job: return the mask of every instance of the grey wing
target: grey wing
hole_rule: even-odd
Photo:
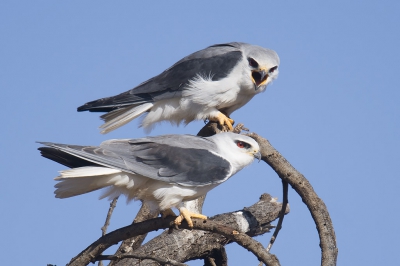
[[[138,105],[149,102],[154,102],[159,100],[180,97],[182,93],[182,89],[187,85],[190,80],[199,75],[211,76],[213,80],[219,80],[226,77],[234,67],[243,58],[240,43],[230,43],[214,45],[194,53],[184,58],[157,76],[152,78],[130,90],[115,96],[92,101],[78,107],[77,111],[108,112],[126,106]]]
[[[174,146],[170,144],[160,144],[166,142],[168,138],[163,138],[148,138],[136,140],[113,140],[102,143],[100,147],[94,147],[70,145],[41,142],[46,145],[95,164],[109,167],[163,181],[169,183],[174,183],[186,186],[201,186],[220,183],[229,178],[231,171],[231,166],[228,161],[206,149],[202,149],[189,144],[187,148],[182,147],[182,138],[179,146]],[[170,136],[169,140],[172,144],[180,138],[178,137],[174,138]],[[210,145],[208,140],[204,139],[204,145]]]
[[[132,171],[127,170],[123,159],[117,154],[111,151],[109,151],[100,147],[92,146],[88,146],[72,145],[55,143],[47,142],[37,142],[49,147],[41,147],[38,149],[42,152],[42,156],[52,160],[69,167],[73,168],[77,167],[90,166],[103,166],[126,171],[131,173]]]

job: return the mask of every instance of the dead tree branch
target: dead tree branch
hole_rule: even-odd
[[[124,254],[125,255],[131,254],[141,245],[145,238],[146,238],[147,234],[144,234],[127,239],[123,241],[117,251],[114,255],[118,257]],[[220,132],[224,129],[214,122],[209,122],[199,131],[198,136],[204,137],[213,135]],[[135,223],[147,220],[153,218],[155,218],[159,215],[152,213],[150,213],[148,208],[143,204],[134,221]],[[186,208],[191,211],[201,213],[203,205],[206,195],[195,200],[184,203]],[[109,266],[121,266],[120,260],[114,260],[109,263]]]
[[[213,249],[208,257],[204,259],[204,266],[227,266],[227,254],[225,249],[224,246],[222,246],[222,244],[220,249]]]
[[[183,223],[180,230],[168,230],[142,246],[140,246],[146,233],[151,231],[173,227],[173,217],[163,219],[159,218],[138,222],[110,233],[99,239],[70,261],[70,265],[85,265],[96,260],[99,255],[106,249],[124,239],[140,237],[139,241],[131,245],[128,254],[120,254],[115,257],[120,259],[110,264],[118,266],[137,265],[145,266],[152,265],[160,265],[154,259],[160,258],[179,263],[195,259],[205,259],[205,265],[215,265],[218,258],[220,265],[227,265],[226,254],[224,250],[225,245],[232,242],[236,242],[252,252],[259,260],[267,265],[279,265],[278,259],[263,248],[261,244],[251,238],[251,237],[265,233],[272,227],[269,223],[277,218],[282,209],[285,210],[284,206],[273,201],[269,195],[264,195],[257,203],[250,207],[237,212],[218,215],[205,221],[194,219],[194,230],[188,230],[187,224]],[[248,135],[254,138],[260,145],[263,160],[272,167],[281,179],[291,185],[300,196],[309,209],[316,224],[320,238],[320,244],[322,252],[321,266],[335,266],[338,252],[332,223],[324,203],[316,194],[308,181],[290,165],[284,157],[272,147],[268,141],[254,133]],[[210,121],[197,135],[202,136],[210,136],[225,129]],[[199,201],[186,202],[201,211],[204,198]],[[243,125],[239,124],[235,129],[236,133],[243,129]],[[141,258],[148,257],[153,259],[132,259],[132,257]],[[288,199],[284,197],[285,205]],[[277,226],[281,225],[283,217]],[[271,242],[276,238],[276,233]]]
[[[288,204],[288,184],[286,181],[282,180],[283,194],[282,210],[279,215],[279,219],[276,227],[272,237],[271,238],[268,247],[266,248],[267,252],[270,252],[270,250],[277,237],[278,234],[282,227],[282,225],[285,213],[286,207]]]
[[[106,220],[104,226],[101,228],[102,234],[103,237],[106,234],[108,226],[109,226],[112,213],[113,213],[114,208],[115,208],[117,203],[118,197],[115,197],[110,204],[109,210],[107,214]]]
[[[269,141],[261,137],[255,133],[247,134],[247,135],[255,139],[260,146],[263,161],[267,163],[278,175],[282,180],[290,184],[295,191],[299,194],[311,213],[317,228],[319,234],[321,251],[322,252],[321,259],[321,266],[335,266],[336,264],[338,251],[336,242],[336,238],[332,222],[326,206],[322,200],[320,199],[307,179],[292,166],[277,150],[273,148]]]
[[[281,204],[271,200],[271,196],[264,194],[257,203],[248,208],[235,212],[218,215],[205,221],[196,219],[193,220],[194,224],[193,230],[173,230],[179,233],[193,232],[197,237],[197,239],[190,239],[189,244],[196,240],[202,247],[200,239],[215,243],[213,248],[233,242],[237,243],[255,254],[258,259],[268,265],[280,265],[276,257],[266,252],[262,245],[251,237],[268,232],[271,227],[270,223],[277,218],[281,209]],[[112,245],[117,243],[122,240],[156,230],[168,228],[173,226],[174,217],[169,217],[164,219],[160,218],[152,219],[121,228],[110,233],[102,237],[93,243],[72,260],[68,265],[86,265],[95,260],[98,255]],[[191,254],[192,257],[185,259],[180,258],[181,254],[170,255],[163,253],[162,249],[175,250],[175,253],[179,253],[179,249],[174,249],[174,245],[180,245],[183,249],[185,246],[185,241],[176,234],[171,238],[164,236],[164,239],[158,237],[157,241],[152,240],[148,243],[135,251],[133,255],[146,255],[151,254],[151,256],[168,258],[177,261],[185,261],[196,258],[199,258],[197,250],[195,250],[196,255]],[[183,223],[181,229],[188,229],[187,224]],[[141,261],[141,265],[152,265],[144,263],[147,261]],[[161,235],[172,235],[165,232]],[[130,260],[130,265],[134,265]],[[202,231],[212,232],[207,233]]]
[[[102,234],[103,237],[106,234],[108,226],[109,226],[110,222],[111,216],[115,207],[119,197],[115,197],[110,204],[110,206],[107,215],[106,220],[104,226],[101,228]],[[98,264],[98,266],[103,266],[103,264],[101,260],[100,260]]]
[[[119,257],[123,255],[127,255],[132,254],[133,251],[139,247],[140,247],[147,235],[147,233],[146,233],[142,235],[138,235],[124,240],[114,255],[117,257]],[[134,223],[136,223],[144,221],[150,219],[155,218],[159,215],[156,213],[152,213],[149,209],[146,204],[142,203],[142,205],[133,222]],[[110,262],[108,266],[116,266],[119,260],[114,260]]]
[[[102,260],[108,260],[117,261],[122,259],[131,258],[142,260],[151,260],[156,262],[159,264],[164,265],[183,266],[188,266],[187,264],[181,263],[174,260],[166,259],[162,259],[154,256],[146,255],[148,256],[132,255],[122,255],[118,256],[112,255],[99,255],[95,260],[95,261]]]

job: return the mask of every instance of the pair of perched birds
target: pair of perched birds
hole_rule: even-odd
[[[57,181],[55,194],[57,198],[66,198],[105,188],[101,197],[113,198],[123,193],[129,199],[139,199],[146,203],[152,211],[160,211],[165,215],[172,215],[172,207],[178,208],[180,214],[174,222],[179,226],[184,219],[193,227],[191,217],[206,219],[206,216],[190,212],[183,206],[183,202],[198,198],[226,180],[257,158],[261,157],[257,142],[250,137],[230,132],[225,132],[209,137],[201,137],[189,135],[168,135],[135,139],[106,140],[97,147],[59,144],[46,142],[40,142],[48,147],[39,148],[43,156],[71,168],[60,172]],[[264,91],[269,83],[278,76],[279,57],[274,51],[250,44],[236,42],[214,45],[185,57],[163,72],[132,89],[118,95],[89,102],[78,108],[78,111],[107,112],[102,118],[105,122],[101,127],[103,133],[107,133],[144,114],[141,125],[149,131],[156,122],[169,121],[174,124],[188,123],[194,120],[206,120],[215,121],[232,131],[233,120],[229,116],[252,99],[254,95]]]

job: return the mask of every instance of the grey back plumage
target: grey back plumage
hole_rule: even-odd
[[[90,163],[108,167],[166,182],[179,184],[185,186],[202,186],[221,183],[228,177],[231,171],[231,166],[229,162],[221,157],[215,154],[216,148],[213,142],[209,139],[188,135],[163,135],[165,136],[143,138],[131,140],[127,139],[121,140],[111,140],[103,142],[99,147],[70,145],[42,142],[41,143],[49,147],[40,148],[44,157],[54,160],[53,154],[57,155],[58,162],[65,152],[67,159],[72,155]],[[82,162],[75,165],[85,165]]]
[[[148,102],[152,102],[181,96],[182,90],[190,81],[198,75],[211,76],[214,81],[226,77],[237,63],[242,57],[242,53],[240,50],[240,43],[230,43],[226,44],[214,45],[185,57],[158,75],[142,83],[136,87],[130,90],[115,96],[92,101],[78,107],[77,111],[107,112],[129,105],[137,105]]]

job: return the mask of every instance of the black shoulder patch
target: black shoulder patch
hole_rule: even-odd
[[[204,58],[194,58],[189,60],[185,60],[168,69],[157,76],[152,78],[136,87],[130,90],[115,96],[104,98],[89,102],[77,108],[78,111],[104,112],[108,112],[123,106],[138,104],[177,97],[180,97],[182,91],[189,81],[199,75],[206,77],[211,77],[214,82],[227,77],[232,70],[242,58],[242,51],[232,51],[220,55]]]
[[[221,157],[203,149],[188,149],[152,143],[141,145],[140,150],[136,149],[133,153],[136,161],[147,165],[157,169],[158,178],[165,180],[166,178],[171,183],[176,183],[184,185],[203,185],[220,183],[227,178],[231,167],[229,162]]]

